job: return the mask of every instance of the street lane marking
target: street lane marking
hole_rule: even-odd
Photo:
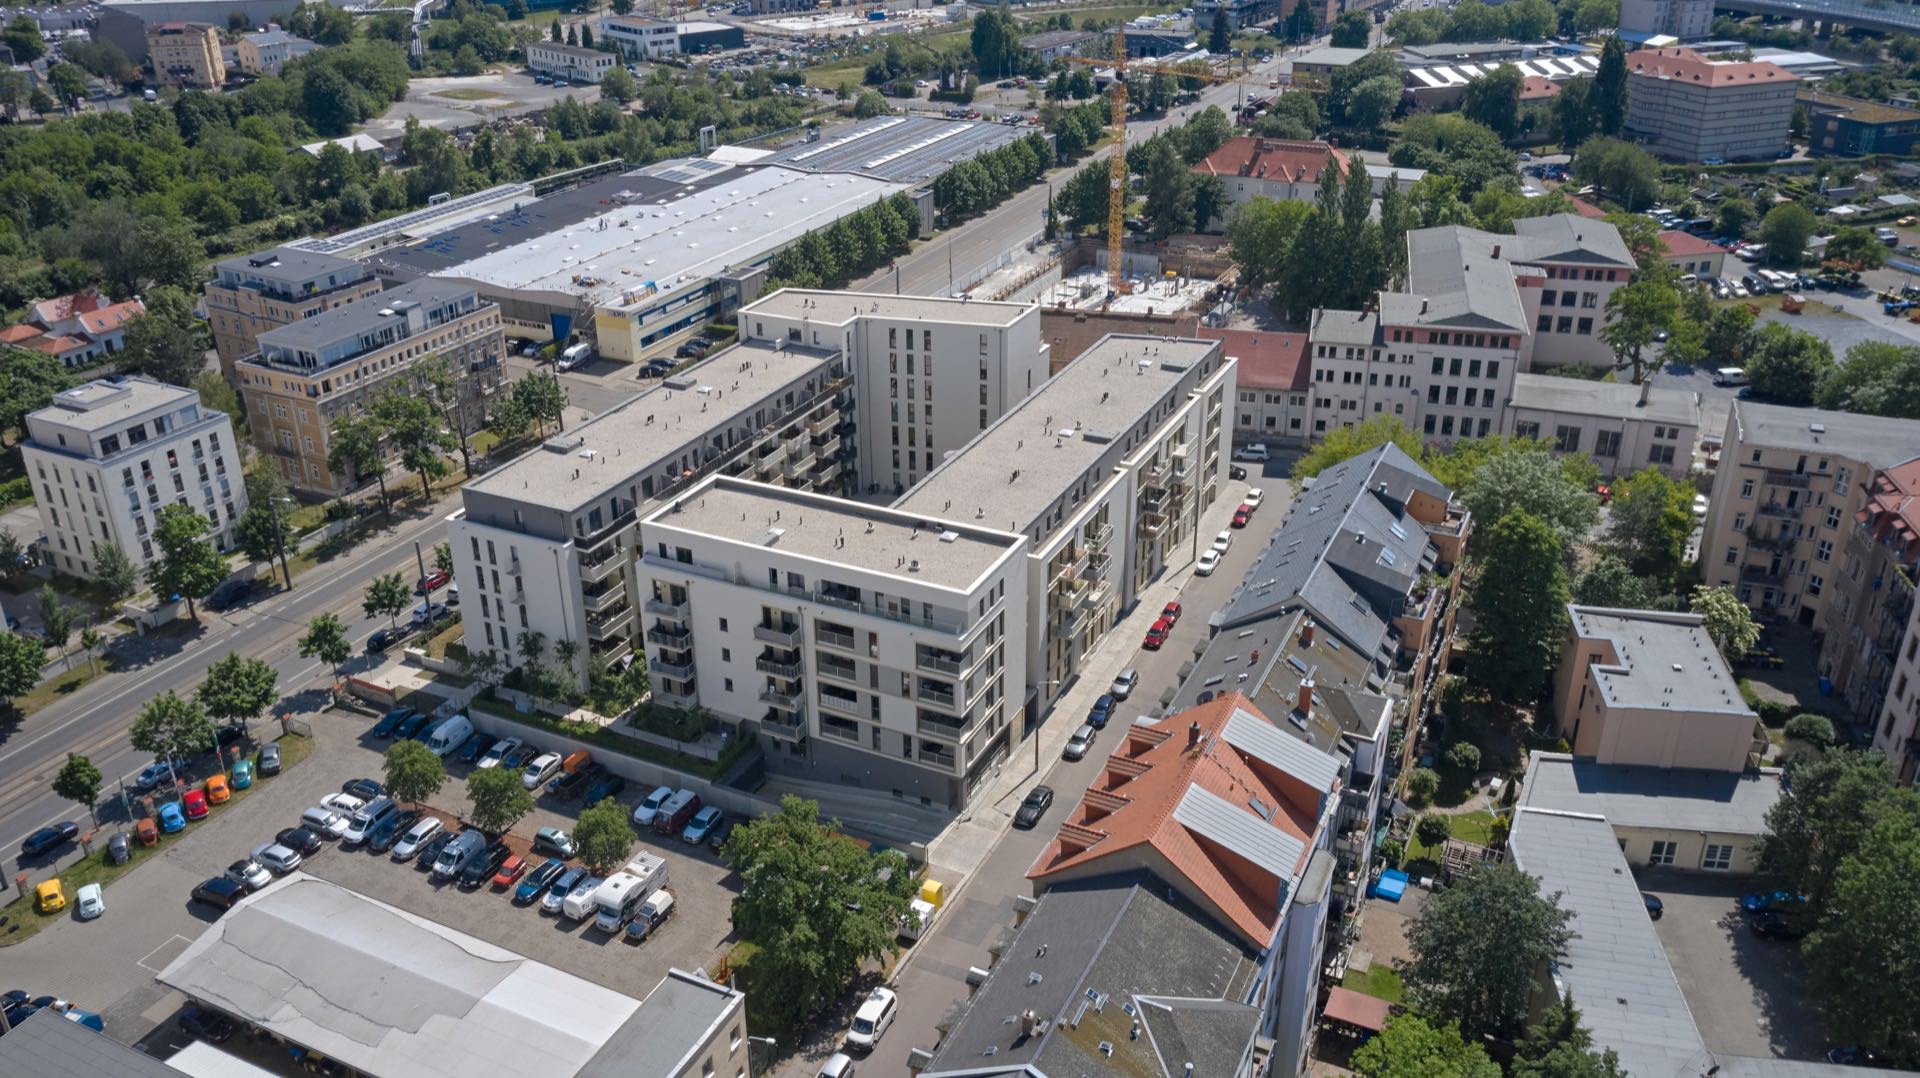
[[[158,975],[194,941],[178,934],[174,935],[136,962],[137,966]],[[172,950],[172,954],[158,965],[149,965],[148,960],[166,950]]]

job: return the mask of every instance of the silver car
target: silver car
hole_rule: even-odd
[[[559,914],[563,907],[565,899],[575,886],[588,877],[587,869],[578,867],[568,869],[554,881],[542,899],[541,912],[549,914]]]
[[[235,862],[227,868],[226,875],[228,879],[245,887],[250,891],[257,891],[271,883],[272,875],[259,861],[248,859],[244,859]]]
[[[302,854],[274,841],[257,847],[251,853],[252,859],[277,873],[285,874],[296,870],[302,862]]]
[[[406,831],[394,845],[390,854],[394,861],[403,862],[413,859],[428,842],[442,830],[443,824],[437,817],[427,816],[422,818]]]
[[[301,826],[325,838],[338,839],[344,835],[349,823],[348,818],[331,809],[319,806],[308,808],[301,816]]]

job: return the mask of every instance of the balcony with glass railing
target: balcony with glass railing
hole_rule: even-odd
[[[1106,603],[1112,596],[1114,592],[1112,581],[1103,579],[1088,589],[1080,598],[1080,605],[1082,609],[1089,610],[1097,608]]]
[[[823,691],[818,696],[819,705],[824,711],[833,712],[857,718],[867,718],[867,713],[858,700],[841,697]]]
[[[822,716],[819,729],[822,735],[856,743],[860,740],[859,725],[830,715]]]
[[[797,713],[803,708],[805,701],[804,695],[798,692],[790,693],[771,688],[763,688],[758,695],[760,700],[776,708]]]
[[[754,627],[753,633],[755,640],[790,648],[799,647],[803,639],[803,630],[798,622],[778,624],[759,624]]]
[[[969,660],[965,654],[952,652],[921,645],[916,648],[916,665],[922,669],[935,671],[958,677],[963,671]]]
[[[664,622],[656,622],[655,625],[646,630],[645,637],[648,642],[677,650],[688,650],[691,645],[691,633],[687,629]]]
[[[763,730],[771,735],[797,741],[803,739],[807,733],[807,723],[804,713],[796,711],[786,712],[770,708],[761,718],[760,722]]]
[[[815,643],[832,647],[847,651],[857,651],[856,640],[854,634],[841,632],[816,624],[814,635]]]
[[[602,614],[589,614],[586,620],[590,638],[606,640],[623,631],[634,621],[635,611],[631,604],[623,602]]]
[[[824,653],[816,652],[816,672],[820,675],[851,683],[858,684],[857,667],[854,662]]]
[[[1096,553],[1103,551],[1110,543],[1113,533],[1113,527],[1107,523],[1100,523],[1088,530],[1087,537],[1089,543]]]
[[[649,598],[644,605],[646,612],[681,623],[686,622],[690,616],[690,604],[684,600],[677,602],[656,598]]]
[[[603,581],[626,563],[627,559],[621,555],[621,551],[618,545],[612,545],[595,552],[592,556],[583,553],[580,558],[582,582],[589,584]]]
[[[957,710],[957,697],[953,686],[945,685],[922,678],[918,681],[915,698],[948,710]]]
[[[916,729],[921,733],[953,740],[961,739],[971,724],[971,718],[946,715],[920,708],[916,714]]]
[[[953,772],[957,767],[957,752],[952,749],[942,749],[922,741],[917,747],[916,760],[922,764]]]

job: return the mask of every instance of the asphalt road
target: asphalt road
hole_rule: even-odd
[[[400,523],[354,551],[296,578],[296,587],[223,614],[200,611],[200,627],[190,636],[177,637],[175,647],[137,668],[102,676],[74,698],[59,701],[25,719],[17,728],[0,735],[0,853],[37,878],[79,857],[78,846],[69,846],[54,856],[29,860],[15,857],[25,835],[52,822],[71,819],[87,826],[86,810],[53,794],[50,784],[70,751],[90,757],[107,778],[99,812],[103,831],[118,830],[126,823],[118,785],[153,759],[132,749],[125,734],[143,701],[169,691],[190,695],[210,665],[232,651],[266,660],[280,672],[279,691],[296,710],[311,712],[324,697],[300,696],[325,689],[323,663],[299,656],[296,641],[314,616],[331,611],[347,624],[356,654],[343,669],[350,673],[376,666],[378,659],[364,655],[365,641],[386,619],[368,619],[360,608],[365,583],[377,574],[399,571],[408,581],[416,578],[414,542],[420,541],[427,556],[444,535],[445,503],[433,512],[400,517]]]

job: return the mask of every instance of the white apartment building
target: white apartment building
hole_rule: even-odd
[[[618,64],[612,52],[604,52],[596,49],[547,41],[534,41],[526,44],[525,53],[529,69],[538,74],[544,74],[572,82],[597,84],[603,76]]]
[[[550,645],[566,640],[578,645],[575,672],[583,683],[594,657],[618,664],[636,652],[640,634],[633,566],[640,509],[721,470],[749,471],[764,480],[816,487],[843,485],[846,469],[841,438],[846,381],[840,352],[750,341],[723,351],[468,484],[462,490],[462,509],[449,518],[447,529],[465,609],[465,643],[470,655],[490,653],[510,665],[520,665],[521,633],[536,632]],[[673,688],[656,674],[654,691],[668,698]]]
[[[907,296],[785,289],[743,308],[737,317],[742,338],[840,350],[855,384],[855,439],[863,486],[902,494],[1048,380],[1049,348],[1041,339],[1038,305]]]
[[[1499,433],[1550,441],[1556,453],[1588,453],[1605,476],[1626,476],[1650,466],[1675,479],[1684,480],[1690,475],[1693,448],[1699,440],[1700,402],[1694,391],[1655,388],[1649,380],[1637,387],[1624,383],[1594,381],[1522,372],[1515,375]]]
[[[1437,445],[1498,432],[1516,373],[1544,365],[1611,364],[1611,352],[1598,337],[1609,295],[1629,279],[1636,266],[1613,225],[1568,214],[1515,220],[1516,235],[1508,236],[1455,226],[1414,230],[1408,234],[1408,283],[1402,292],[1381,292],[1377,311],[1316,310],[1310,325],[1312,436],[1386,415],[1395,416]]]
[[[1845,549],[1849,533],[1872,494],[1873,473],[1911,459],[1920,443],[1920,421],[1735,401],[1730,410],[1700,548],[1705,584],[1732,586],[1743,601],[1765,614],[1792,619],[1830,635],[1848,635],[1849,627],[1839,614],[1840,574],[1848,572]]]
[[[639,564],[652,682],[666,700],[757,726],[771,766],[839,784],[892,791],[896,797],[958,809],[994,759],[1004,753],[1025,677],[1025,537],[972,524],[945,522],[840,498],[713,476],[642,520]]]
[[[1667,35],[1684,41],[1704,38],[1712,34],[1713,0],[1622,0],[1619,17],[1619,29],[1622,33],[1633,34],[1638,41],[1652,36]]]
[[[934,519],[955,519],[1026,536],[1026,662],[1029,723],[1036,723],[1079,672],[1086,656],[1153,578],[1198,557],[1199,518],[1217,497],[1233,431],[1225,409],[1233,404],[1238,364],[1217,341],[1112,335],[1104,338],[894,505],[899,510]]]
[[[151,534],[160,508],[169,503],[185,504],[212,522],[211,540],[223,550],[231,546],[234,523],[247,507],[239,450],[228,414],[202,405],[196,392],[136,376],[100,379],[57,393],[51,406],[28,414],[21,451],[34,491],[49,558],[60,571],[83,578],[92,574],[97,544],[114,542],[136,566],[146,566],[157,556]]]

